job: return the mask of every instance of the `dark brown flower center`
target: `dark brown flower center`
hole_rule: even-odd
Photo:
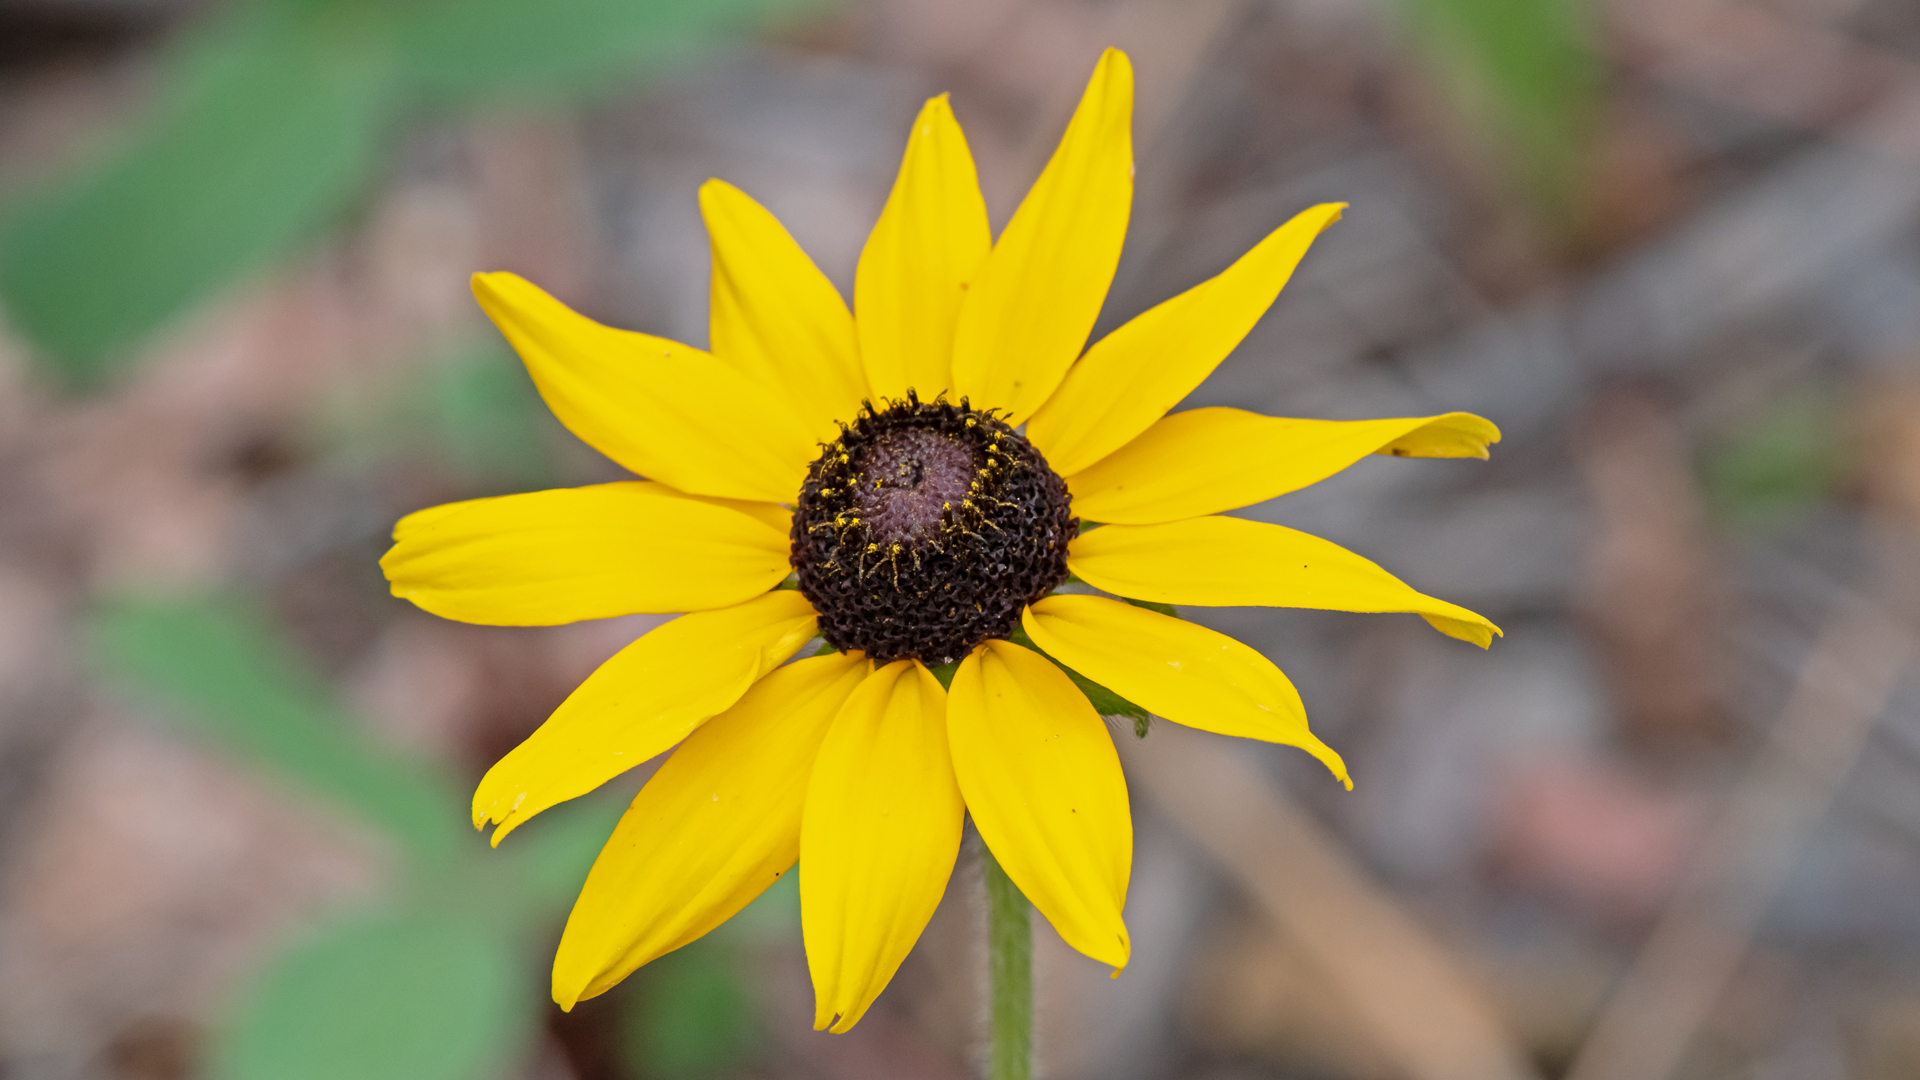
[[[869,404],[811,466],[794,514],[791,558],[801,590],[817,610],[821,634],[837,649],[863,651],[878,662],[911,657],[931,665],[957,661],[986,638],[1006,636],[1019,626],[1020,610],[1067,579],[1066,546],[1077,530],[1065,484],[1030,443],[990,413],[942,401],[923,403],[910,394],[908,400]]]

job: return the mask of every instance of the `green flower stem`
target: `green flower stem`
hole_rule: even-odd
[[[1029,901],[1004,871],[985,844],[980,845],[988,905],[988,942],[991,1028],[987,1080],[1032,1080],[1032,1032],[1033,1002],[1031,912]]]

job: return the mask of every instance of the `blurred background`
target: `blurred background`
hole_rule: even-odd
[[[446,500],[613,479],[618,471],[557,426],[466,290],[472,270],[514,269],[603,321],[705,344],[708,257],[694,192],[709,175],[737,183],[776,212],[844,292],[921,100],[951,90],[999,225],[1038,172],[1102,47],[1127,48],[1139,73],[1133,230],[1101,330],[1211,275],[1293,213],[1320,200],[1351,202],[1257,331],[1187,403],[1336,419],[1473,410],[1506,430],[1491,462],[1374,460],[1246,514],[1325,535],[1505,627],[1485,654],[1404,617],[1231,608],[1182,612],[1257,645],[1298,682],[1317,729],[1352,765],[1352,794],[1297,750],[1116,726],[1135,801],[1134,962],[1118,981],[1038,929],[1042,1074],[1055,1080],[1881,1078],[1920,1076],[1920,586],[1920,4],[1885,0],[0,0],[0,1075],[12,1080],[705,1080],[726,1077],[953,1080],[975,1074],[983,1041],[980,877],[969,849],[939,915],[878,1006],[851,1036],[815,1035],[792,890],[778,887],[728,926],[564,1016],[546,1000],[546,964],[584,870],[648,766],[488,849],[464,819],[476,777],[651,618],[527,631],[445,623],[388,597],[376,563],[398,516]]]

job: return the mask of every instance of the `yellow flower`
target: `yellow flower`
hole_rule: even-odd
[[[1168,414],[1252,329],[1339,204],[1307,209],[1222,272],[1084,348],[1120,258],[1132,192],[1130,63],[1106,52],[1050,163],[995,242],[967,145],[943,95],[916,119],[897,181],[857,266],[854,313],[775,218],[737,188],[712,180],[699,193],[712,244],[711,352],[590,322],[512,273],[476,275],[477,299],[522,356],[544,400],[575,434],[645,479],[461,502],[408,515],[382,563],[395,594],[444,617],[496,625],[547,625],[642,612],[685,612],[613,656],[480,782],[473,804],[475,824],[497,823],[493,838],[679,744],[639,794],[595,863],[558,946],[552,992],[563,1008],[606,990],[643,964],[708,933],[799,862],[803,929],[821,1028],[848,1030],[883,989],[933,913],[954,867],[967,814],[1012,880],[1075,949],[1120,969],[1131,951],[1122,915],[1132,843],[1128,794],[1108,729],[1062,666],[1177,724],[1305,748],[1346,781],[1342,759],[1313,735],[1289,679],[1247,645],[1119,597],[1161,605],[1263,605],[1420,614],[1442,632],[1486,647],[1498,630],[1476,613],[1421,594],[1362,557],[1299,531],[1217,514],[1311,485],[1369,454],[1483,458],[1498,429],[1471,414],[1351,422],[1279,419],[1223,407]],[[788,664],[816,636],[834,647]],[[1055,592],[1070,576],[1101,592]]]

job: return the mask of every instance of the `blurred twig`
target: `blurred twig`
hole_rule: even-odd
[[[1702,840],[1699,857],[1567,1074],[1570,1080],[1662,1080],[1671,1075],[1733,975],[1760,920],[1859,755],[1916,648],[1913,633],[1866,600],[1853,598],[1829,617],[1803,665],[1792,692],[1752,768],[1734,790],[1716,827]]]
[[[1407,356],[1404,365],[1422,396],[1434,402],[1474,402],[1479,410],[1499,418],[1510,442],[1559,437],[1564,410],[1590,385],[1610,377],[1678,369],[1694,360],[1698,346],[1719,331],[1792,303],[1829,284],[1836,269],[1904,229],[1920,208],[1920,191],[1910,165],[1848,145],[1816,145],[1697,210],[1690,219],[1570,294],[1550,296],[1506,318],[1483,321],[1462,334]],[[1920,141],[1920,95],[1901,95],[1856,121],[1851,130],[1906,132]]]
[[[1238,883],[1318,967],[1401,1074],[1414,1080],[1519,1080],[1535,1075],[1494,1012],[1446,951],[1385,892],[1371,883],[1331,839],[1265,776],[1226,741],[1163,723],[1146,743],[1117,739],[1130,776]]]
[[[1752,113],[1781,122],[1831,132],[1844,141],[1905,162],[1920,162],[1920,63],[1820,27],[1794,22],[1756,5],[1713,0],[1614,0],[1610,10],[1620,33],[1644,56],[1643,65],[1654,78],[1684,86]]]

